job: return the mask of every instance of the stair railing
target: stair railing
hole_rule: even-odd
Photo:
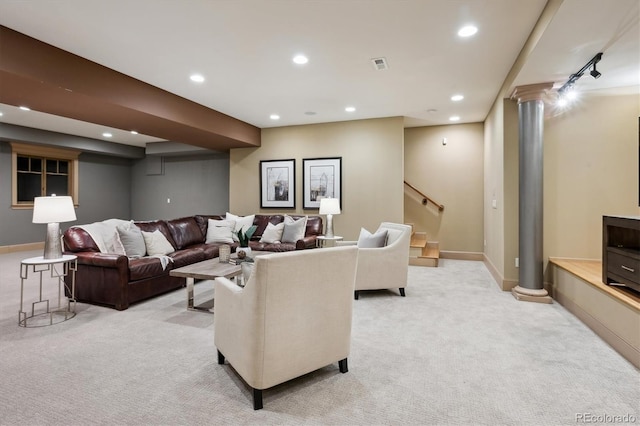
[[[406,185],[413,190],[419,194],[422,198],[422,204],[427,206],[428,202],[430,202],[435,205],[438,209],[439,211],[443,211],[444,210],[444,206],[443,205],[436,202],[432,199],[423,193],[414,186],[409,183],[405,180],[404,183]]]

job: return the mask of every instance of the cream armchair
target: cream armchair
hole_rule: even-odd
[[[262,390],[269,388],[338,361],[341,374],[348,372],[347,359],[350,352],[353,295],[358,250],[354,247],[337,247],[272,254],[256,257],[253,271],[243,289],[227,278],[215,278],[215,300],[214,343],[218,352],[218,364],[224,364],[225,358],[252,389],[254,409],[262,409]]]
[[[407,285],[411,230],[411,226],[402,224],[387,222],[382,222],[376,232],[387,230],[387,240],[384,247],[376,248],[359,248],[354,298],[358,299],[360,290],[372,290],[398,288],[401,296],[405,297],[405,289]],[[340,246],[357,245],[358,241],[347,241],[339,243]]]

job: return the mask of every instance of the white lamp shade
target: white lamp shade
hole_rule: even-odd
[[[322,198],[320,201],[319,214],[326,215],[340,214],[341,212],[339,201],[339,199],[335,198]]]
[[[67,222],[76,220],[76,216],[74,207],[72,197],[68,196],[46,196],[44,197],[35,197],[34,200],[33,216],[32,221],[34,223],[48,223]]]

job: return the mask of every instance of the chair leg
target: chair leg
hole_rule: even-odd
[[[348,372],[348,369],[347,358],[344,359],[339,361],[339,366],[340,372],[344,374],[344,373]]]
[[[399,288],[400,294],[403,297],[405,297],[405,289],[403,288]]]
[[[223,365],[225,362],[225,358],[223,354],[218,350],[217,352],[218,356],[218,364]]]
[[[258,410],[263,408],[262,391],[262,390],[257,389],[253,388],[253,404],[254,410]]]
[[[359,291],[354,291],[354,299],[357,300],[359,299]]]

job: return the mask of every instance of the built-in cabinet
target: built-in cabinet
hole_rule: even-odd
[[[603,263],[603,280],[604,284],[617,283],[623,284],[639,292],[640,292],[640,217],[614,216],[603,216],[603,247],[602,251]]]

